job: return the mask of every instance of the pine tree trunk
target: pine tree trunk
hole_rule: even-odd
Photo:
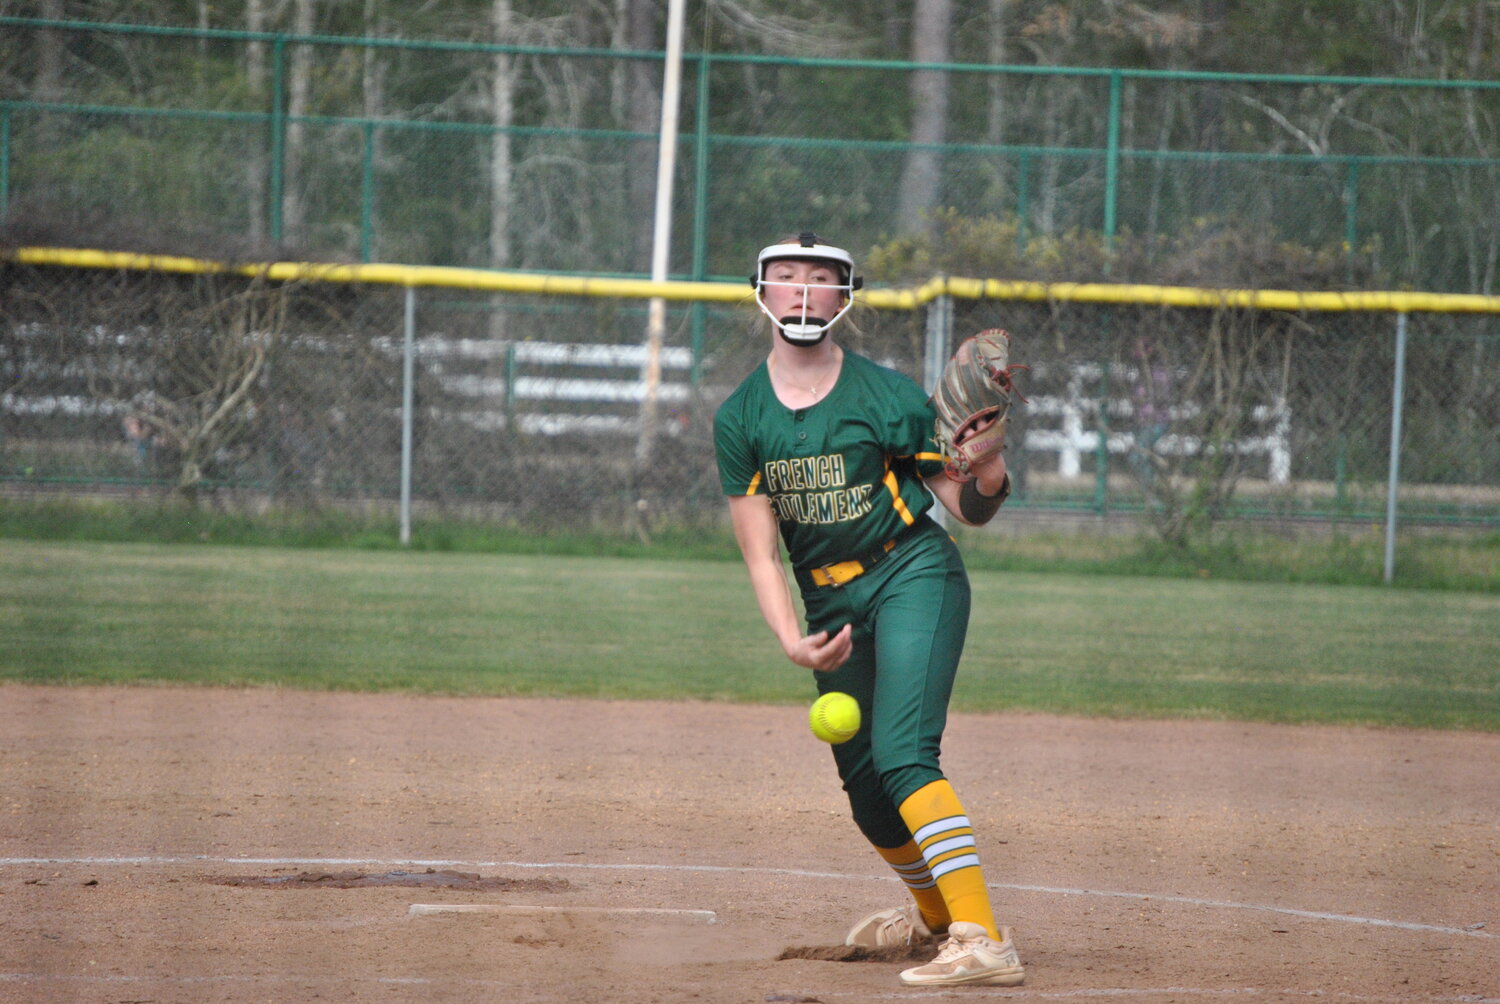
[[[488,236],[491,268],[514,267],[510,235],[510,211],[513,181],[513,153],[510,129],[514,122],[513,57],[507,53],[495,53],[490,91],[492,131],[490,166],[490,223]],[[491,15],[494,41],[499,45],[513,42],[512,9],[511,0],[493,0]],[[507,336],[506,315],[503,311],[503,298],[495,297],[490,306],[489,336],[502,342]]]
[[[911,76],[912,115],[909,135],[914,147],[907,152],[899,191],[898,224],[904,233],[924,232],[930,225],[929,214],[941,198],[942,159],[938,150],[920,148],[945,143],[949,92],[948,72],[940,70],[917,70]],[[913,11],[912,34],[912,58],[918,63],[946,63],[951,61],[952,0],[916,0]]]

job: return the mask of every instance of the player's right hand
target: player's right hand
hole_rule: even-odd
[[[847,624],[834,635],[825,630],[800,638],[786,654],[796,664],[818,671],[827,672],[838,668],[848,659],[852,651],[852,624]]]

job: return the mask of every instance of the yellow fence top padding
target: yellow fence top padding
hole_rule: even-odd
[[[20,264],[119,269],[180,273],[262,275],[272,280],[379,284],[421,287],[461,288],[477,291],[561,295],[688,300],[739,301],[750,297],[749,285],[705,282],[655,282],[639,279],[622,279],[433,266],[417,266],[382,263],[346,264],[302,262],[283,262],[234,264],[194,258],[81,249],[21,248],[4,256]]]
[[[377,263],[349,264],[303,262],[229,263],[187,257],[81,249],[26,247],[0,253],[0,259],[22,264],[185,273],[261,275],[273,280],[381,284],[414,287],[445,287],[487,292],[743,303],[752,296],[749,284],[594,277],[465,268]],[[1048,282],[938,277],[914,287],[869,289],[858,294],[862,302],[877,309],[914,310],[943,295],[964,299],[1052,301],[1186,308],[1231,308],[1321,312],[1331,311],[1500,313],[1500,296],[1393,291],[1361,291],[1355,292],[1229,289],[1133,284]]]

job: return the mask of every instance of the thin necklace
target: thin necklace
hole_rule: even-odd
[[[841,356],[836,352],[833,360],[819,376],[815,382],[806,386],[815,399],[820,396],[819,387],[827,377],[831,375],[835,367],[839,364]],[[774,370],[774,354],[768,361],[768,369]]]

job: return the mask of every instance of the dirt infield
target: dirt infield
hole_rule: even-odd
[[[954,716],[945,765],[974,817],[998,914],[1014,927],[1029,976],[1024,988],[908,992],[891,962],[777,961],[784,948],[835,945],[858,914],[902,901],[898,886],[848,821],[826,749],[807,734],[801,708],[316,694],[276,690],[38,688],[0,685],[0,1000],[110,1002],[284,1001],[707,1002],[935,1000],[1324,1001],[1500,1001],[1500,735],[1197,723],[1097,721],[1036,716]],[[412,914],[413,904],[525,908]]]

